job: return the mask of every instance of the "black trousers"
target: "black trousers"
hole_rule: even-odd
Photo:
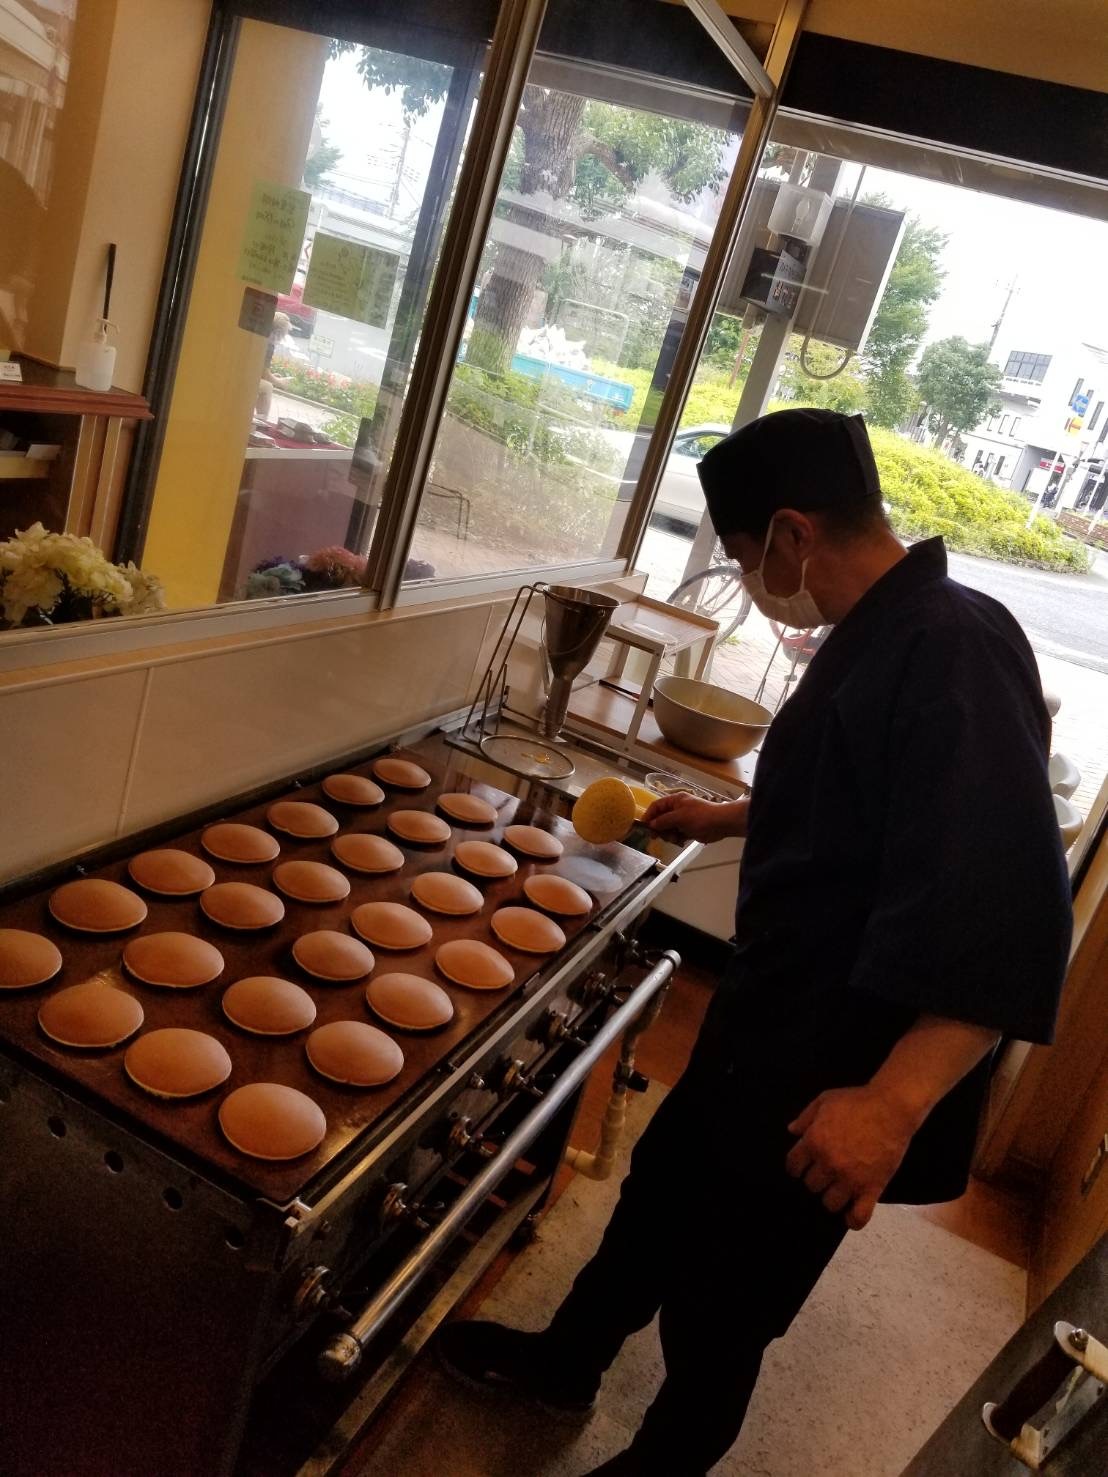
[[[632,1445],[637,1470],[662,1477],[701,1477],[730,1447],[739,1433],[767,1343],[785,1332],[844,1237],[843,1216],[829,1214],[814,1195],[785,1173],[784,1161],[793,1140],[785,1128],[798,1107],[763,1081],[757,1085],[712,1044],[709,1024],[682,1079],[659,1108],[633,1151],[630,1171],[598,1251],[581,1272],[543,1339],[552,1357],[578,1377],[601,1379],[627,1337],[659,1316],[666,1377]]]

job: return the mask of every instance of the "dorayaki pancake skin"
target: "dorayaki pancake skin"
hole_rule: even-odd
[[[374,956],[363,942],[334,930],[318,930],[300,936],[292,946],[293,957],[300,967],[316,978],[330,982],[354,982],[367,976],[374,968]]]
[[[513,849],[531,858],[542,861],[558,859],[563,851],[563,843],[549,832],[536,827],[525,825],[509,825],[504,832],[504,839]]]
[[[223,822],[210,826],[201,834],[201,844],[208,853],[220,860],[242,865],[258,865],[274,860],[280,853],[280,843],[271,835],[258,827],[236,822]]]
[[[511,947],[530,953],[553,953],[565,946],[566,940],[565,933],[553,919],[532,908],[513,906],[498,909],[491,917],[491,930],[504,943]]]
[[[63,989],[48,997],[39,1009],[38,1020],[41,1028],[48,1037],[62,1045],[85,1049],[104,1048],[118,1045],[136,1032],[143,1023],[144,1016],[141,1004],[134,996],[94,978]]]
[[[352,910],[350,921],[355,932],[368,943],[377,947],[394,950],[411,950],[422,946],[431,940],[433,931],[430,923],[422,916],[406,905],[392,902],[368,902]]]
[[[393,812],[388,819],[388,828],[394,835],[407,842],[420,845],[442,845],[450,838],[451,830],[447,822],[427,811],[401,809]]]
[[[410,790],[421,790],[431,784],[431,775],[416,763],[392,756],[382,756],[372,765],[374,776],[385,784],[394,788]]]
[[[435,965],[448,980],[469,989],[496,990],[504,988],[515,980],[514,970],[508,960],[495,949],[480,941],[460,939],[446,942],[436,951]]]
[[[457,844],[454,851],[454,861],[464,870],[474,875],[489,878],[505,878],[514,875],[518,868],[517,860],[505,849],[490,842],[476,841],[462,841]]]
[[[129,874],[135,883],[151,893],[169,897],[183,897],[195,895],[214,883],[216,874],[208,863],[191,853],[173,848],[145,851],[132,858],[128,865]]]
[[[368,1023],[352,1020],[338,1020],[320,1026],[310,1034],[305,1043],[306,1054],[312,1067],[323,1076],[342,1085],[367,1088],[381,1085],[394,1079],[403,1068],[404,1058],[402,1049],[390,1036]]]
[[[278,801],[269,807],[266,814],[267,821],[274,829],[297,839],[316,839],[333,835],[339,830],[338,820],[328,811],[322,807],[309,802],[289,801]]]
[[[446,915],[459,916],[471,915],[480,911],[484,902],[483,895],[475,886],[452,872],[432,871],[418,875],[412,883],[411,894],[414,900],[427,909]]]
[[[323,863],[303,860],[290,860],[278,864],[273,873],[274,884],[284,895],[296,901],[312,903],[332,903],[344,900],[350,894],[350,884],[347,878],[336,869]]]
[[[463,824],[475,826],[488,826],[494,824],[497,818],[497,811],[491,803],[467,792],[446,792],[438,796],[436,803],[443,812],[452,819]]]
[[[435,982],[409,973],[393,972],[376,976],[365,989],[367,1004],[379,1019],[396,1028],[411,1031],[434,1030],[453,1019],[454,1007],[449,995]]]
[[[209,1091],[226,1081],[233,1069],[230,1056],[218,1040],[204,1032],[183,1028],[163,1028],[139,1035],[124,1055],[124,1069],[134,1083],[153,1095],[165,1098],[190,1098]]]
[[[339,773],[324,778],[321,787],[328,798],[341,804],[356,807],[371,807],[381,804],[385,798],[383,790],[368,777],[353,774]]]
[[[238,882],[216,883],[200,895],[200,905],[202,910],[212,921],[234,930],[247,931],[266,929],[280,922],[285,912],[284,904],[275,894],[253,884]]]
[[[48,909],[57,921],[76,931],[92,933],[120,932],[137,926],[147,917],[147,905],[137,894],[120,884],[105,879],[89,878],[66,883],[51,893]]]
[[[336,837],[332,843],[332,853],[338,861],[352,870],[365,874],[381,874],[397,870],[405,865],[405,854],[385,837],[364,833],[353,833]]]
[[[327,1125],[324,1113],[313,1099],[298,1090],[277,1083],[255,1082],[233,1090],[220,1105],[218,1117],[224,1136],[240,1152],[262,1160],[279,1161],[295,1159],[316,1149],[325,1137]]]
[[[146,984],[168,988],[195,988],[214,981],[224,969],[224,958],[215,946],[205,940],[183,932],[168,931],[141,935],[131,940],[123,949],[123,962],[128,972],[136,979]]]
[[[62,955],[52,941],[41,935],[25,930],[0,928],[0,989],[21,989],[43,984],[57,975],[63,965]]]
[[[316,1017],[316,1007],[310,995],[298,985],[277,976],[248,976],[234,982],[224,993],[222,1003],[223,1014],[239,1028],[256,1035],[273,1036],[289,1035],[312,1026]]]

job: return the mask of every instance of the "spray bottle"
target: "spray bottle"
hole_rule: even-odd
[[[111,242],[108,247],[107,269],[103,313],[95,322],[95,327],[91,337],[82,344],[78,354],[75,377],[77,386],[101,392],[111,390],[117,349],[108,342],[108,333],[117,326],[109,320],[110,306],[115,264],[116,244]]]

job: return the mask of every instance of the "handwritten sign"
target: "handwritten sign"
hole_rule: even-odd
[[[18,362],[10,361],[0,362],[0,382],[22,383],[22,368]]]
[[[303,295],[304,303],[324,311],[382,328],[386,326],[400,259],[399,255],[323,233],[317,233],[314,239]]]
[[[311,197],[306,191],[257,180],[253,186],[239,262],[238,275],[240,279],[269,293],[282,294],[290,290],[300,255]]]

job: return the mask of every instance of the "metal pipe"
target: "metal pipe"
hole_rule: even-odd
[[[661,402],[620,542],[619,555],[633,566],[646,531],[647,513],[663,473],[684,405],[693,381],[718,297],[735,249],[739,228],[757,177],[758,169],[774,120],[783,83],[799,36],[807,0],[784,0],[765,59],[765,70],[775,89],[770,96],[755,96],[705,259]]]
[[[629,1083],[634,1071],[638,1043],[643,1034],[656,1022],[667,991],[663,988],[624,1033],[620,1056],[620,1062],[613,1080],[612,1089],[601,1127],[600,1142],[595,1152],[570,1147],[565,1154],[565,1162],[578,1173],[597,1181],[610,1178],[615,1162],[615,1157],[626,1126]]]
[[[346,1379],[359,1365],[365,1346],[414,1290],[433,1265],[444,1248],[463,1227],[573,1093],[614,1039],[622,1033],[668,982],[681,959],[674,951],[666,951],[628,998],[504,1143],[499,1153],[467,1185],[444,1218],[396,1270],[347,1329],[330,1341],[319,1356],[320,1371],[331,1380]]]

